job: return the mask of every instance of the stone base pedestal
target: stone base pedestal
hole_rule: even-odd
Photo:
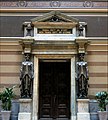
[[[77,120],[90,120],[89,106],[89,99],[77,99],[78,105],[78,111],[77,116]]]
[[[18,120],[31,120],[31,116],[32,104],[32,99],[19,99],[20,105],[20,111],[18,115]]]
[[[88,113],[77,113],[77,120],[90,120],[90,114]]]
[[[31,113],[28,113],[24,112],[26,113],[22,112],[24,113],[19,113],[18,118],[18,120],[31,120]]]
[[[71,120],[76,120],[76,116],[71,116]]]

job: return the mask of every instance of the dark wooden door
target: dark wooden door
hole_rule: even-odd
[[[40,62],[39,67],[39,119],[42,120],[69,120],[70,116],[70,62]]]

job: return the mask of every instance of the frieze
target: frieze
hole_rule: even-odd
[[[108,6],[107,2],[103,1],[105,2],[96,1],[98,2],[89,1],[79,2],[63,1],[15,1],[13,2],[0,2],[0,7],[3,8],[26,8],[24,7],[29,8],[107,8]]]

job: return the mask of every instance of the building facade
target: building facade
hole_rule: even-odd
[[[49,1],[40,1],[36,0],[32,1],[17,1],[1,0],[0,4],[1,8],[0,35],[0,85],[0,91],[2,91],[4,87],[10,87],[16,84],[15,91],[16,95],[17,95],[16,99],[13,103],[13,114],[12,119],[14,120],[18,119],[18,113],[20,118],[24,109],[27,114],[25,115],[32,118],[30,119],[34,120],[80,120],[79,115],[81,116],[79,108],[79,104],[83,98],[89,105],[96,103],[95,98],[95,94],[99,91],[108,91],[107,69],[108,65],[107,58],[108,51],[107,32],[107,1],[95,1],[97,0],[89,1],[73,1],[75,0],[67,1]],[[22,92],[22,96],[21,95],[21,91],[20,84],[28,84],[26,83],[21,83],[23,79],[22,80],[21,73],[31,75],[32,79],[30,79],[33,83],[31,89],[31,94]],[[92,105],[86,115],[85,120],[98,120],[97,113],[97,109],[96,105]],[[77,65],[83,65],[83,73],[85,77],[87,82],[85,88],[83,81],[80,83],[77,82],[77,75],[79,71],[77,69]],[[26,111],[24,106],[20,109],[17,104],[23,104],[24,102],[28,102],[28,110]],[[25,99],[29,101],[26,101],[19,99],[23,96],[23,93],[31,99]],[[22,71],[22,67],[27,65],[27,66],[31,65],[33,69],[30,68],[30,70],[26,68]],[[83,55],[84,59],[80,61],[80,55]],[[30,55],[30,60],[27,60],[26,55]],[[84,69],[87,63],[87,70]],[[32,70],[33,74],[28,72]],[[82,93],[82,88],[84,88],[84,92]],[[25,87],[27,86],[23,86],[22,89]],[[84,96],[82,95],[87,92]],[[79,84],[82,85],[82,86],[77,85]],[[79,99],[80,95],[82,97]],[[15,114],[15,109],[17,111]],[[86,74],[84,70],[87,72]],[[81,86],[81,90],[79,89]],[[16,106],[18,108],[14,108]]]

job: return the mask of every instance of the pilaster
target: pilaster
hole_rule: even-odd
[[[71,120],[76,120],[76,89],[75,76],[75,57],[72,57],[71,60]]]
[[[38,93],[39,95],[38,88],[39,84],[38,83],[38,71],[39,73],[38,68],[38,59],[35,55],[34,57],[34,67],[35,65],[34,72],[34,77],[33,90],[33,101],[32,105],[33,103],[32,116],[32,120],[38,120],[38,106],[39,102],[38,99],[39,101],[38,96],[39,96]]]

